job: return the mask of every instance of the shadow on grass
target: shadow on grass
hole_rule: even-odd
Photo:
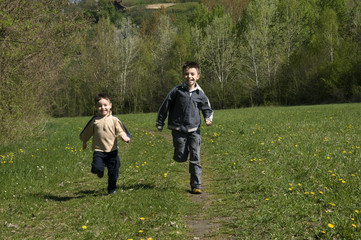
[[[39,194],[34,194],[35,196],[39,196],[45,199],[46,200],[50,200],[60,202],[64,202],[69,201],[75,199],[80,199],[90,195],[94,197],[105,196],[110,195],[101,190],[98,191],[94,190],[84,190],[75,193],[70,196],[59,196],[52,194],[43,194],[37,193]],[[146,190],[148,189],[152,189],[156,188],[154,186],[150,184],[146,184],[138,183],[139,184],[127,185],[122,185],[117,187],[119,188],[117,189],[126,191],[127,190],[138,190],[142,189]]]
[[[99,196],[103,196],[108,194],[105,194],[105,193],[93,190],[87,190],[83,191],[80,191],[74,194],[76,195],[72,196],[58,196],[51,194],[47,194],[42,196],[44,197],[42,198],[54,201],[62,202],[69,201],[73,199],[80,199],[86,197],[87,195],[91,195],[96,197]]]
[[[128,185],[123,185],[119,186],[119,189],[126,191],[127,190],[131,190],[148,189],[152,189],[156,188],[152,185],[150,184],[136,183],[138,184]]]

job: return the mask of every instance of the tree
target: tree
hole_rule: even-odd
[[[172,47],[177,34],[177,28],[173,24],[169,16],[162,14],[158,16],[155,22],[156,26],[152,35],[152,40],[150,48],[155,66],[155,73],[154,77],[157,79],[153,79],[153,88],[152,88],[155,92],[156,101],[160,104],[162,100],[169,90],[173,85],[171,81],[166,78],[166,72],[169,66],[169,56],[171,52]],[[163,88],[159,89],[160,85]]]
[[[16,1],[4,0],[0,2],[0,11],[1,15],[0,24],[0,113],[1,117],[0,126],[0,135],[3,140],[21,138],[27,135],[33,135],[37,133],[34,129],[42,127],[47,113],[52,102],[49,97],[57,87],[56,83],[64,63],[66,54],[69,48],[69,41],[75,31],[80,30],[83,26],[75,12],[69,10],[69,2],[65,0],[51,1],[40,0],[36,1],[14,0]]]
[[[117,70],[119,74],[116,78],[114,87],[116,91],[116,95],[120,106],[120,112],[123,112],[126,97],[129,90],[128,87],[129,75],[134,71],[133,62],[137,55],[140,42],[138,31],[136,27],[132,22],[130,18],[123,18],[119,23],[118,29],[116,30],[115,41],[116,62],[114,63]]]
[[[249,80],[246,86],[250,91],[255,92],[257,106],[264,103],[262,92],[265,87],[272,87],[272,82],[280,64],[279,51],[281,49],[280,44],[277,40],[279,37],[279,31],[275,22],[275,14],[278,1],[276,0],[265,0],[267,1],[254,0],[249,3],[245,12],[245,18],[241,26],[243,28],[240,30],[243,43],[240,49],[243,59],[242,63],[244,76]]]
[[[234,79],[237,67],[236,40],[231,21],[228,15],[221,17],[216,17],[205,29],[205,34],[203,37],[201,29],[193,28],[191,32],[194,34],[193,41],[196,45],[197,59],[201,64],[204,74],[204,78],[208,80],[208,87],[206,88],[212,89],[212,93],[217,96],[216,107],[219,108],[225,108],[227,103],[228,92],[226,91],[229,83]]]

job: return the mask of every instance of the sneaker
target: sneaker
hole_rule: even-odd
[[[202,190],[201,189],[193,188],[191,190],[192,195],[193,194],[201,194],[202,192]]]
[[[108,193],[109,195],[114,194],[116,194],[116,190],[112,190],[114,191],[109,191]]]
[[[100,171],[102,172],[98,172],[97,175],[100,179],[101,178],[104,176],[104,171]]]

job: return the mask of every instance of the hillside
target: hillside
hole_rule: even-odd
[[[200,1],[164,1],[166,0],[160,1],[139,1],[132,0],[128,1],[123,1],[123,3],[127,8],[125,12],[138,24],[139,24],[145,19],[151,16],[156,11],[162,8],[164,8],[167,13],[171,14],[175,14],[180,17],[190,15],[196,8],[199,5]]]

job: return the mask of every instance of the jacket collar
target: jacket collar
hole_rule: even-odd
[[[112,111],[110,111],[107,115],[103,116],[100,116],[97,114],[95,115],[100,118],[105,118],[111,116],[112,116]]]
[[[201,89],[198,83],[196,83],[196,85],[194,89],[192,90],[190,90],[188,86],[184,81],[182,84],[182,88],[185,88],[187,91],[192,92],[198,90],[200,90]]]

